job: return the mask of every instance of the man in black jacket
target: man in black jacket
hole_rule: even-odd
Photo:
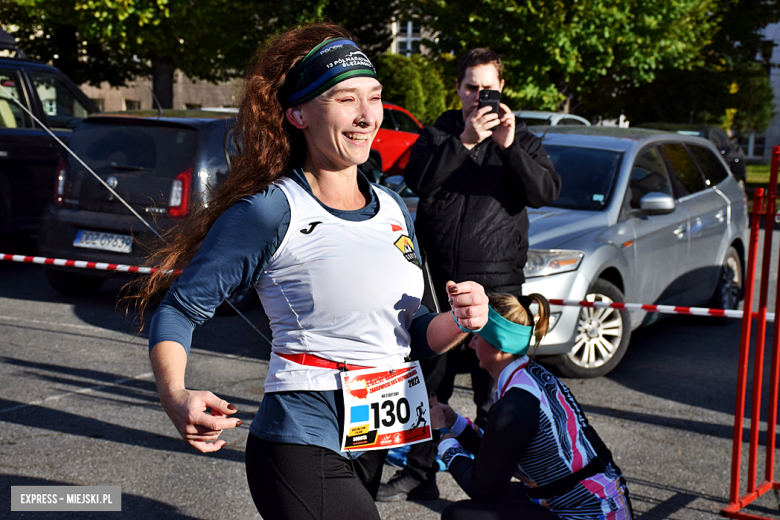
[[[487,89],[502,91],[504,85],[502,65],[498,54],[486,49],[472,49],[459,61],[457,88],[463,109],[447,111],[439,117],[434,126],[425,128],[412,148],[405,174],[406,183],[420,198],[415,226],[419,244],[427,255],[434,285],[440,305],[447,302],[445,291],[447,281],[473,280],[483,285],[486,291],[520,294],[524,280],[523,268],[527,258],[529,225],[526,206],[537,208],[553,202],[560,193],[561,181],[541,142],[505,104],[499,104],[499,114],[490,113],[490,106],[478,110],[479,91]],[[484,369],[480,368],[472,350],[458,348],[443,356],[422,362],[427,388],[435,391],[439,400],[446,403],[451,396],[460,356],[468,356],[477,413],[476,423],[481,426],[493,401],[493,381]],[[437,499],[439,494],[435,481],[436,449],[432,442],[412,446],[407,459],[407,466],[381,487],[377,499],[384,501]]]

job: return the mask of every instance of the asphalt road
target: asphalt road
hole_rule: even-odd
[[[145,336],[135,336],[133,320],[115,303],[122,284],[117,279],[106,284],[96,296],[82,299],[61,297],[48,286],[40,266],[0,263],[0,484],[1,518],[28,518],[233,519],[258,518],[245,483],[243,453],[250,422],[262,398],[269,346],[238,317],[216,318],[197,330],[187,373],[187,386],[210,390],[238,406],[243,427],[223,434],[229,445],[216,454],[200,455],[181,441],[159,405],[148,360]],[[728,503],[740,322],[718,327],[707,318],[672,317],[635,332],[627,355],[619,367],[606,378],[566,381],[596,428],[612,450],[628,481],[637,516],[646,520],[712,518]],[[122,513],[10,513],[10,487],[23,485],[121,485]],[[447,473],[438,474],[442,498],[431,502],[378,504],[383,519],[436,519],[449,502],[466,498]],[[461,376],[452,403],[461,413],[472,413],[467,376]],[[749,508],[751,514],[779,518],[776,498],[770,493]],[[247,314],[255,323],[265,325],[263,312],[257,305]],[[24,244],[0,244],[14,254],[32,246]],[[762,458],[766,434],[760,434]],[[385,467],[386,479],[394,469]]]

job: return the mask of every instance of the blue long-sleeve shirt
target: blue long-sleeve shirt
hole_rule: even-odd
[[[194,328],[212,317],[216,308],[234,291],[253,287],[278,248],[288,229],[290,221],[290,206],[282,190],[272,185],[265,191],[242,199],[217,219],[194,258],[168,292],[151,320],[149,338],[150,349],[163,340],[181,344],[189,354]],[[343,404],[339,391],[323,392],[286,392],[266,394],[250,431],[258,437],[277,442],[323,446],[338,452],[340,448],[340,426],[343,415]],[[427,343],[427,327],[435,315],[422,305],[415,315],[410,329],[412,358],[423,359],[436,355]],[[360,190],[371,198],[364,208],[353,211],[337,210],[320,204],[334,216],[351,221],[365,221],[376,215],[379,209],[379,201],[365,178],[358,175]],[[419,250],[411,217],[400,196],[384,187],[377,186],[390,194],[402,209],[415,250]],[[296,168],[288,174],[310,194],[314,196],[301,168]],[[323,421],[330,426],[324,429]]]

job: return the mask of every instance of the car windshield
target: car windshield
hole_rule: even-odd
[[[78,155],[99,174],[108,174],[116,172],[126,173],[135,172],[141,176],[167,176],[174,177],[193,164],[195,150],[197,143],[197,130],[188,128],[160,125],[111,124],[86,122],[71,136],[70,145],[74,152]]]
[[[600,211],[606,207],[612,193],[623,153],[613,151],[555,145],[545,145],[546,150],[562,180],[562,188],[559,197],[548,206],[570,209],[592,211]]]
[[[536,117],[532,117],[522,116],[522,120],[526,123],[527,126],[532,126],[536,125],[538,126],[551,125],[551,118]]]

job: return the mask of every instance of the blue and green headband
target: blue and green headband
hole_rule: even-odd
[[[287,96],[285,108],[302,104],[314,98],[344,80],[356,77],[368,77],[377,78],[375,69],[368,57],[358,48],[357,44],[348,39],[334,38],[323,42],[310,51],[307,55],[293,70],[287,80],[286,85]]]
[[[504,352],[517,355],[524,355],[528,351],[534,327],[521,325],[513,322],[507,319],[502,316],[489,305],[488,323],[477,333],[484,339],[496,348]]]

